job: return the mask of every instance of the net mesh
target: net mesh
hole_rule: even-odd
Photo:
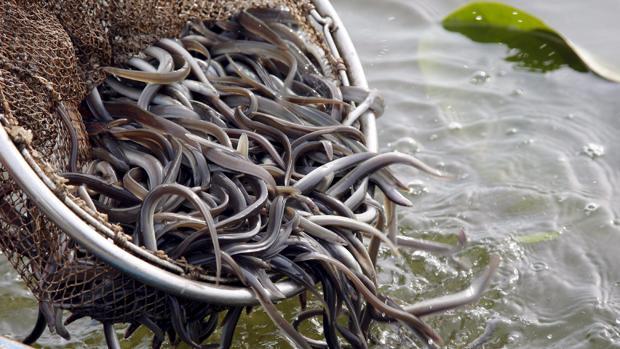
[[[188,20],[224,20],[246,8],[286,6],[319,45],[318,35],[306,21],[311,6],[308,1],[280,0],[201,0],[131,0],[57,0],[5,0],[0,3],[0,111],[4,125],[14,142],[30,151],[39,164],[50,176],[67,170],[71,149],[69,132],[58,111],[60,105],[66,110],[80,138],[79,159],[83,164],[89,157],[88,139],[80,116],[80,104],[90,90],[106,77],[99,67],[120,64],[160,38],[176,36]],[[163,293],[138,282],[111,268],[81,248],[41,212],[4,169],[0,166],[0,248],[39,301],[55,309],[70,310],[76,317],[89,316],[103,322],[129,322],[144,315],[152,319],[165,319],[169,313]]]

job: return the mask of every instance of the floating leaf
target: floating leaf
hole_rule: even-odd
[[[601,60],[597,59],[595,55],[581,48],[562,34],[555,31],[539,19],[516,8],[504,4],[493,2],[474,2],[461,7],[446,17],[442,22],[444,28],[450,31],[458,32],[477,42],[488,43],[504,43],[510,48],[507,61],[514,62],[520,67],[534,71],[545,72],[555,70],[563,66],[568,66],[580,72],[585,72],[589,69],[603,77],[613,81],[620,82],[620,66],[610,66]]]
[[[555,231],[551,231],[549,232],[542,232],[519,236],[515,238],[516,241],[523,244],[533,244],[553,240],[559,237],[562,233]]]

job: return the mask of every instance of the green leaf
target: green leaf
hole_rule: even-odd
[[[555,70],[563,66],[568,66],[578,71],[583,72],[590,70],[605,78],[613,81],[620,82],[620,66],[611,66],[597,59],[595,55],[583,49],[561,34],[555,31],[538,18],[511,6],[495,2],[472,2],[458,9],[446,17],[442,22],[443,27],[447,30],[460,33],[477,42],[488,43],[503,43],[510,48],[506,60],[515,63],[519,67],[533,71],[544,72]]]
[[[523,244],[533,244],[548,241],[554,240],[559,237],[562,233],[555,231],[548,232],[544,232],[536,233],[515,237],[516,241]]]

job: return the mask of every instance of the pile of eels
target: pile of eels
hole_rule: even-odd
[[[375,91],[346,86],[335,80],[328,54],[302,31],[286,10],[251,10],[227,21],[189,24],[178,39],[163,38],[127,62],[126,68],[106,67],[110,76],[86,101],[90,114],[86,120],[94,160],[78,170],[76,151],[71,157],[70,172],[62,174],[90,207],[106,214],[111,222],[120,224],[136,245],[197,267],[211,284],[245,286],[254,291],[262,308],[290,342],[298,348],[368,348],[370,325],[374,322],[398,322],[419,336],[422,343],[441,344],[443,339],[419,317],[476,300],[487,283],[498,260],[466,291],[404,307],[378,292],[376,262],[381,244],[398,256],[400,248],[420,249],[449,254],[458,247],[396,235],[395,205],[412,205],[400,191],[408,189],[387,167],[396,164],[411,166],[435,176],[444,175],[412,156],[397,152],[379,154],[368,151],[358,118],[369,109],[380,116],[384,103]],[[169,296],[169,319],[138,318],[128,329],[130,333],[143,324],[154,333],[153,348],[161,347],[167,333],[172,344],[182,341],[195,348],[229,348],[243,307],[197,304]],[[274,284],[287,278],[303,286],[300,313],[291,321],[284,318],[272,302],[285,298]],[[323,340],[310,339],[299,331],[299,324],[314,318],[320,320]],[[105,325],[110,347],[118,347],[109,323]],[[219,326],[220,344],[209,344],[211,336]]]

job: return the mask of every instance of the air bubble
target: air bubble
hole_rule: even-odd
[[[588,203],[584,208],[585,214],[588,216],[595,212],[599,207],[599,205],[595,203]]]
[[[518,133],[518,129],[516,128],[510,128],[506,130],[506,135],[513,135]]]
[[[530,139],[532,138],[524,140],[521,143],[524,145],[532,145],[530,144],[534,143],[534,139]]]
[[[408,154],[414,154],[420,151],[420,146],[418,142],[414,138],[410,137],[403,137],[392,143],[388,143],[388,147],[394,151],[400,152]]]
[[[425,194],[429,192],[429,189],[422,183],[418,181],[414,181],[407,184],[408,193],[415,196],[419,196]]]
[[[483,71],[476,71],[470,80],[470,84],[471,83],[475,85],[481,85],[485,83],[490,79],[490,75],[487,72]]]
[[[593,143],[589,143],[583,147],[582,150],[584,154],[593,159],[603,156],[605,154],[605,150],[603,146],[598,144]]]
[[[452,131],[454,131],[461,130],[463,126],[460,123],[456,122],[452,122],[448,125],[448,129]]]
[[[536,262],[531,265],[532,270],[536,272],[540,272],[543,271],[548,270],[548,266],[543,262]]]
[[[518,342],[521,337],[522,336],[518,333],[511,333],[507,338],[507,342],[513,344],[517,342]]]

